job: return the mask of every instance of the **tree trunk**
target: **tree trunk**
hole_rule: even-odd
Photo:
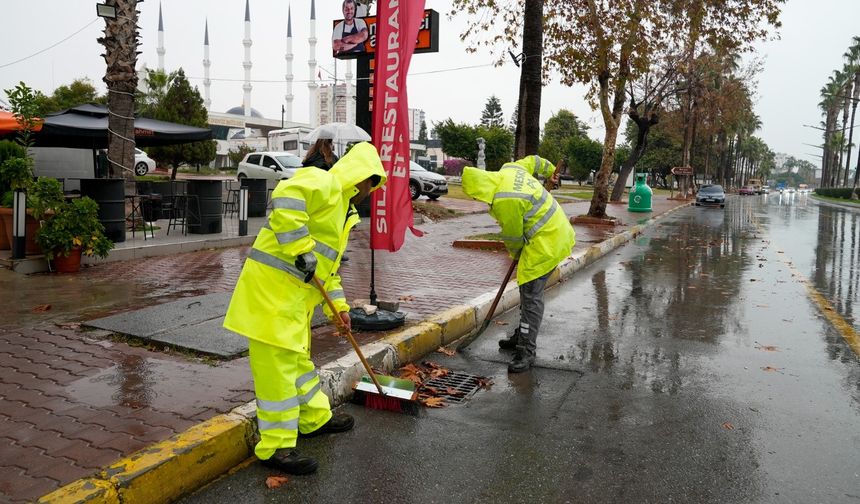
[[[537,153],[540,139],[540,117],[542,81],[543,21],[543,0],[526,0],[524,11],[523,46],[523,59],[521,69],[518,110],[519,114],[516,127],[515,138],[515,158],[519,159]]]
[[[625,187],[625,183],[633,168],[642,156],[647,146],[647,138],[651,127],[659,122],[659,117],[653,113],[649,119],[642,118],[636,113],[631,110],[630,117],[637,126],[637,134],[636,143],[628,158],[623,164],[611,194],[610,201],[615,202],[620,201]]]
[[[107,85],[109,118],[108,161],[113,173],[119,173],[126,181],[127,186],[134,183],[134,96],[137,86],[136,66],[138,41],[137,36],[137,0],[107,0],[107,4],[116,7],[117,15],[115,19],[107,18],[103,37],[97,40],[106,48],[104,56],[107,66],[104,81]]]

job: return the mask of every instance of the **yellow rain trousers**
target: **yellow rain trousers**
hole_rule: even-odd
[[[519,260],[517,271],[517,285],[523,285],[550,272],[564,259],[568,257],[575,242],[575,233],[563,210],[548,191],[524,169],[502,169],[497,172],[488,172],[474,167],[465,167],[462,176],[462,185],[465,193],[475,199],[490,204],[490,214],[500,224],[502,238],[511,257]]]
[[[327,422],[331,415],[328,399],[318,388],[319,382],[310,359],[310,322],[314,308],[323,301],[322,295],[311,285],[303,282],[303,275],[294,264],[298,256],[312,250],[317,260],[316,275],[322,280],[339,313],[349,310],[337,271],[346,247],[350,230],[360,220],[350,200],[358,191],[356,185],[375,174],[381,178],[374,190],[384,184],[386,177],[375,147],[366,142],[355,146],[328,172],[314,167],[300,169],[292,178],[279,182],[272,195],[272,211],[264,228],[260,230],[242,270],[225,317],[224,327],[249,339],[250,361],[257,397],[258,426],[261,438],[255,450],[259,458],[268,459],[276,449],[294,447],[298,431],[310,432]],[[325,307],[324,311],[329,318],[337,317]]]

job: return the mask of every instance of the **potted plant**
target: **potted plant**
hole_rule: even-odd
[[[52,208],[53,215],[47,215],[37,233],[36,240],[43,249],[45,257],[52,262],[54,270],[60,272],[74,272],[79,270],[82,255],[105,258],[114,245],[104,234],[104,228],[98,218],[98,204],[88,196],[65,201]]]

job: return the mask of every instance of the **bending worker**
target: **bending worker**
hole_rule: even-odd
[[[227,311],[223,327],[249,338],[249,355],[257,402],[257,416],[260,438],[254,453],[267,466],[292,474],[306,474],[316,471],[318,462],[295,451],[297,437],[347,431],[354,426],[354,419],[346,414],[332,415],[328,398],[320,389],[320,381],[310,357],[311,332],[310,323],[315,307],[323,302],[322,294],[309,282],[315,275],[322,280],[339,313],[324,310],[328,318],[340,317],[346,326],[350,326],[349,310],[337,271],[352,228],[359,220],[355,206],[384,183],[386,176],[376,149],[365,141],[357,145],[328,172],[313,167],[299,169],[293,177],[279,182],[272,195],[273,209],[266,224],[260,231],[246,260]]]
[[[529,370],[534,363],[536,354],[536,341],[544,311],[543,293],[550,274],[564,258],[568,257],[575,242],[575,233],[564,212],[548,191],[525,169],[517,163],[508,163],[497,172],[488,172],[474,167],[465,167],[462,177],[462,185],[465,193],[475,199],[490,204],[489,212],[500,224],[502,238],[509,254],[514,260],[518,260],[517,277],[520,293],[520,322],[512,337],[498,341],[502,349],[517,351],[508,367],[509,372],[517,373]]]

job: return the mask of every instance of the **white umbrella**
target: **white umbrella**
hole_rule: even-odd
[[[343,144],[351,142],[370,141],[371,137],[366,131],[354,124],[343,123],[339,122],[332,122],[320,126],[315,129],[306,136],[305,140],[311,143],[315,142],[319,139],[332,139],[333,143],[338,144]]]

